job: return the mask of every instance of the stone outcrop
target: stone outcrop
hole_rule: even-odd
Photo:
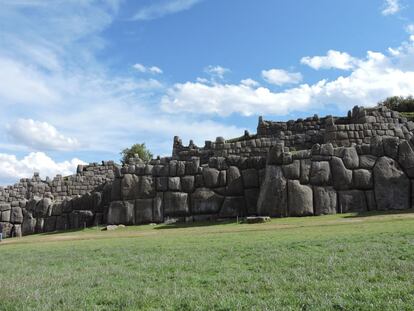
[[[218,136],[215,142],[206,142],[204,147],[199,148],[192,142],[187,146],[183,146],[179,138],[175,136],[172,157],[158,158],[145,163],[139,159],[131,159],[122,166],[110,161],[79,166],[76,175],[43,180],[36,174],[31,178],[22,179],[16,185],[0,188],[0,221],[3,225],[3,232],[6,237],[81,228],[98,224],[123,225],[158,223],[166,221],[196,221],[251,216],[263,216],[280,217],[321,215],[372,210],[399,210],[411,208],[414,203],[412,196],[414,185],[414,154],[413,137],[414,123],[408,122],[396,112],[380,107],[373,109],[355,108],[345,117],[340,118],[329,116],[324,118],[314,117],[285,122],[259,121],[257,135],[246,134],[230,141]]]

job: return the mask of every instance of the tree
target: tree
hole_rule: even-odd
[[[144,143],[139,144],[137,143],[128,148],[123,149],[120,154],[121,154],[122,158],[121,159],[122,163],[127,163],[129,158],[133,158],[136,154],[144,161],[148,161],[152,159],[153,155],[146,147]]]
[[[389,109],[401,112],[414,112],[414,98],[411,96],[406,97],[398,96],[392,96],[394,97],[389,97],[380,103],[384,105]]]

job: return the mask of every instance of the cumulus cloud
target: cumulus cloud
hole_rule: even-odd
[[[289,72],[285,70],[279,69],[271,69],[269,70],[263,70],[262,72],[262,76],[265,81],[271,84],[273,84],[279,86],[287,84],[296,84],[301,82],[303,78],[301,73],[295,73]]]
[[[56,162],[46,154],[42,152],[33,152],[19,160],[15,155],[0,153],[0,183],[4,184],[17,181],[20,178],[27,178],[33,176],[33,172],[40,172],[42,177],[48,176],[53,177],[57,174],[68,175],[75,173],[76,169],[79,164],[87,164],[80,159],[74,158],[69,161]]]
[[[46,122],[42,122],[29,119],[19,119],[8,126],[8,135],[12,138],[14,143],[22,144],[29,147],[39,150],[59,150],[64,151],[76,149],[80,147],[79,141],[75,138],[66,137],[62,134],[52,125]]]
[[[393,15],[397,13],[401,10],[401,6],[399,2],[399,0],[385,0],[384,7],[383,11],[382,9],[382,14],[386,16],[389,15]]]
[[[365,59],[354,61],[354,68],[348,76],[341,76],[331,81],[324,79],[314,84],[305,84],[279,92],[273,92],[267,88],[243,84],[218,84],[210,85],[198,82],[177,83],[167,91],[161,102],[163,109],[171,113],[186,112],[205,114],[229,115],[233,113],[239,113],[243,115],[264,114],[284,115],[294,111],[302,111],[310,108],[315,109],[330,105],[336,105],[337,108],[345,110],[355,105],[373,105],[388,96],[397,95],[407,96],[414,93],[414,42],[404,42],[400,47],[396,48],[398,55],[394,54],[387,56],[381,53],[368,51]]]
[[[357,59],[351,56],[347,53],[333,50],[329,50],[325,56],[304,57],[301,59],[301,63],[310,67],[316,70],[323,69],[334,69],[349,70],[355,68],[358,62]]]
[[[133,20],[143,21],[156,19],[159,18],[186,10],[201,2],[203,0],[164,0],[151,5],[141,9],[133,16]]]
[[[144,73],[161,74],[164,72],[159,68],[160,67],[154,66],[147,67],[139,63],[137,63],[133,65],[133,68],[137,70],[139,72]]]
[[[214,78],[216,77],[222,79],[223,79],[225,74],[230,72],[230,69],[222,67],[223,66],[214,66],[210,65],[204,69],[205,72],[209,74]]]
[[[241,84],[249,87],[256,87],[260,85],[259,82],[256,81],[250,78],[246,78],[248,79],[244,79],[240,81]]]

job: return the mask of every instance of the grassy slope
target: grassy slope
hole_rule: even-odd
[[[232,310],[414,310],[414,213],[382,215],[368,214],[368,217],[355,217],[351,214],[304,218],[278,219],[266,224],[251,225],[230,223],[211,226],[190,226],[170,229],[149,226],[131,227],[111,232],[99,232],[95,229],[51,235],[38,235],[7,241],[0,246],[0,310]]]

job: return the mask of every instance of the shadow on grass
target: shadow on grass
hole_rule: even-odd
[[[394,215],[403,214],[414,213],[414,209],[408,209],[404,210],[398,210],[378,211],[371,211],[359,212],[344,216],[344,218],[358,218],[375,216],[386,215]]]
[[[169,229],[186,228],[199,227],[203,227],[219,225],[224,224],[236,224],[238,219],[234,218],[236,219],[215,220],[201,221],[191,222],[185,223],[187,222],[180,222],[169,224],[163,224],[157,225],[157,226],[153,228],[157,230]],[[240,218],[238,223],[242,223],[241,222]]]

